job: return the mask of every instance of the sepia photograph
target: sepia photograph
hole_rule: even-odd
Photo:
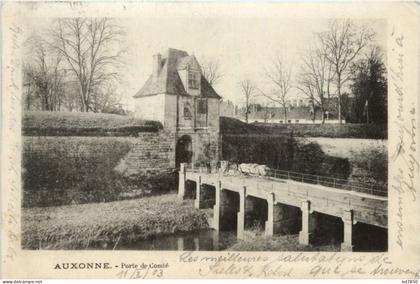
[[[280,251],[387,251],[387,119],[386,20],[327,19],[323,20],[198,19],[193,22],[131,19],[77,17],[29,21],[30,31],[24,45],[23,78],[22,249],[199,250]],[[224,44],[206,40],[210,35]],[[254,37],[245,39],[249,32]]]
[[[9,279],[243,279],[247,278],[286,279],[418,279],[420,271],[419,174],[419,58],[418,7],[411,3],[364,3],[132,2],[64,2],[10,2],[2,8],[2,117],[1,160],[2,166],[1,277]]]

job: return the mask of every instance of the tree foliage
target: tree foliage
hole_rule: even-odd
[[[30,53],[30,58],[27,53],[25,56],[26,59],[23,65],[23,69],[24,85],[25,89],[23,94],[24,96],[24,105],[25,109],[31,110],[55,111],[60,110],[63,103],[64,83],[64,72],[61,68],[62,58],[60,55],[49,49],[48,44],[41,37],[34,35],[29,38],[25,43],[25,47]]]
[[[121,97],[116,87],[120,80],[121,67],[124,65],[121,56],[124,51],[120,43],[123,36],[122,30],[114,20],[106,18],[60,18],[53,21],[52,28],[42,35],[34,34],[26,42],[26,54],[23,66],[24,82],[25,109],[55,111],[65,110],[70,111],[86,111],[121,113]]]
[[[108,18],[61,18],[57,20],[55,29],[51,31],[52,40],[51,45],[64,59],[69,70],[74,76],[79,85],[79,91],[81,106],[81,110],[86,112],[94,109],[92,97],[96,89],[100,88],[103,83],[112,80],[118,79],[118,72],[116,72],[121,56],[121,50],[114,48],[118,42],[122,34],[122,30]]]
[[[383,55],[379,47],[374,47],[364,58],[352,65],[351,89],[354,96],[354,100],[352,106],[352,122],[383,123],[387,123],[387,86],[386,67],[383,61]]]
[[[369,29],[365,27],[358,28],[349,18],[344,20],[333,20],[330,22],[327,30],[319,34],[319,38],[325,49],[325,53],[327,60],[331,63],[334,68],[335,74],[335,81],[337,90],[338,104],[338,116],[340,123],[342,119],[341,108],[341,94],[343,85],[348,81],[350,74],[350,66],[357,58],[361,53],[371,42],[375,34]]]

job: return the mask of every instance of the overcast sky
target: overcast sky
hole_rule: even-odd
[[[262,19],[214,18],[192,19],[154,19],[145,20],[139,19],[130,19],[123,22],[127,29],[127,36],[129,40],[129,57],[132,64],[130,75],[129,93],[135,93],[142,85],[152,71],[152,55],[159,52],[163,54],[168,47],[184,50],[194,55],[200,60],[203,56],[207,58],[216,58],[220,61],[223,77],[215,87],[216,91],[225,99],[240,103],[242,99],[238,83],[245,78],[249,78],[256,82],[259,88],[267,91],[271,88],[264,75],[265,69],[269,66],[270,58],[280,53],[293,67],[293,71],[297,72],[299,68],[299,59],[303,51],[308,48],[313,40],[313,34],[326,28],[328,21],[312,20],[302,20]],[[385,21],[375,20],[377,21],[363,21],[363,24],[368,24],[376,33],[376,42],[385,50],[386,26]],[[291,90],[291,96],[297,95],[298,90]]]
[[[139,17],[134,18],[119,19],[120,24],[126,29],[126,41],[121,43],[127,47],[127,72],[123,76],[124,82],[119,88],[124,98],[124,102],[130,110],[133,105],[132,97],[142,86],[152,71],[152,56],[156,53],[164,53],[169,48],[181,49],[195,55],[199,61],[203,58],[215,58],[219,60],[223,77],[215,87],[216,91],[225,99],[239,104],[243,101],[238,83],[245,78],[253,80],[262,90],[269,91],[271,88],[263,72],[269,66],[270,58],[280,53],[292,66],[295,73],[299,71],[299,59],[303,51],[311,46],[315,33],[324,30],[327,26],[327,20],[294,19],[270,18],[246,18],[224,17],[200,18],[196,17],[158,18],[150,17],[146,18]],[[375,42],[386,52],[386,20],[363,20],[355,23],[369,25],[376,33]],[[34,22],[29,25],[34,29],[40,30],[48,24],[41,25]],[[292,89],[290,97],[299,95],[297,89]]]

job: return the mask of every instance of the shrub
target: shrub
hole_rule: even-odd
[[[378,183],[383,185],[387,185],[388,175],[388,155],[386,149],[364,149],[358,153],[353,153],[354,156],[353,161],[356,167],[360,168],[363,171],[369,173],[370,180],[366,180],[365,176],[360,177],[360,181],[362,182],[375,184]]]
[[[292,147],[293,143],[289,137],[280,136],[258,135],[222,135],[222,160],[227,160],[238,163],[253,163],[264,164],[272,168],[287,168],[291,166],[292,152]]]
[[[348,159],[333,157],[325,154],[317,143],[299,143],[295,142],[293,149],[293,160],[291,168],[291,171],[304,173],[323,176],[326,176],[344,179],[348,178],[351,172],[351,168]]]
[[[327,176],[345,179],[349,176],[351,169],[348,159],[333,157],[324,153],[318,144],[314,143],[300,143],[291,137],[268,135],[260,134],[262,135],[224,135],[222,138],[222,160],[226,160],[237,163],[255,163],[267,165],[271,168],[310,174]]]

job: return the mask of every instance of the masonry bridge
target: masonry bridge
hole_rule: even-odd
[[[259,221],[263,225],[266,236],[299,232],[299,243],[305,245],[311,244],[314,238],[324,236],[316,236],[316,228],[321,219],[334,217],[341,222],[330,223],[334,226],[341,226],[340,233],[341,251],[352,251],[354,246],[354,226],[358,223],[378,227],[386,232],[387,226],[387,202],[386,191],[370,188],[366,188],[365,192],[356,191],[352,188],[340,189],[339,181],[323,182],[322,178],[315,176],[303,175],[298,178],[282,171],[262,177],[258,176],[226,175],[219,172],[210,172],[198,169],[187,169],[186,164],[180,164],[179,179],[178,197],[183,198],[195,198],[195,207],[200,209],[213,208],[213,230],[223,230],[230,226],[236,226],[238,239],[243,239],[245,230],[252,227],[253,222]]]

